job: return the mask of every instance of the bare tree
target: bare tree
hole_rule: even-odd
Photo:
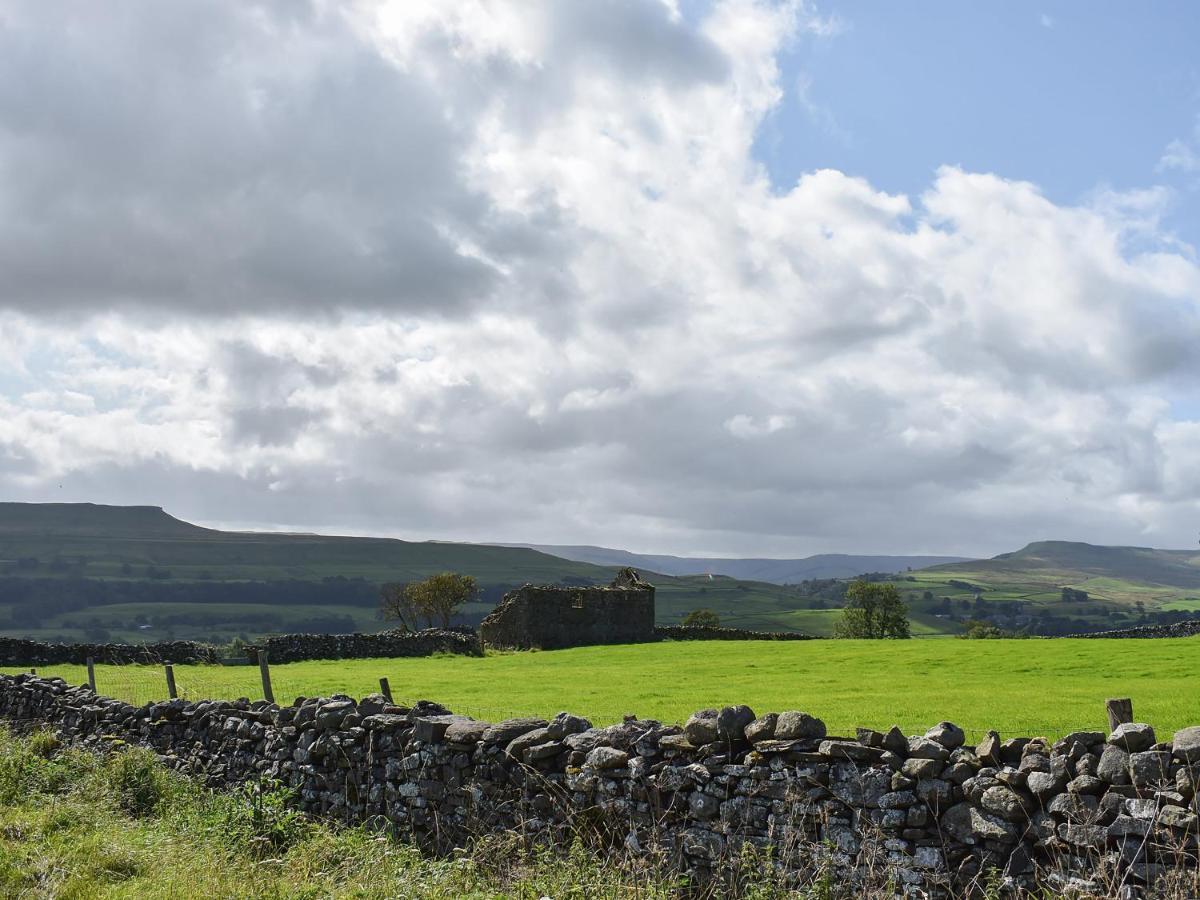
[[[409,594],[406,585],[392,582],[383,584],[380,589],[381,604],[380,613],[384,619],[390,619],[398,621],[402,631],[416,631],[420,614]]]

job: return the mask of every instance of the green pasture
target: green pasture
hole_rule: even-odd
[[[885,728],[895,723],[910,733],[949,718],[977,738],[990,727],[1006,735],[1060,735],[1074,729],[1105,728],[1104,700],[1110,697],[1132,697],[1136,719],[1152,723],[1163,734],[1200,721],[1200,638],[1146,640],[842,641],[784,642],[673,642],[489,655],[484,658],[455,657],[318,661],[271,666],[277,701],[290,704],[296,696],[363,695],[377,691],[379,677],[388,676],[396,700],[436,699],[456,712],[491,720],[518,715],[549,716],[564,709],[590,717],[598,724],[616,722],[625,714],[680,722],[697,708],[747,702],[757,712],[800,708],[824,719],[833,733],[852,734],[855,726]],[[261,697],[257,668],[247,667],[176,666],[179,689],[191,698]],[[166,696],[162,668],[97,666],[99,691],[139,703]],[[80,684],[87,679],[82,666],[51,666],[38,671]]]

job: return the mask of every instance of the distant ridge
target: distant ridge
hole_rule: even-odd
[[[710,574],[777,584],[790,584],[812,579],[847,578],[868,572],[896,573],[951,563],[966,562],[968,558],[952,556],[918,556],[823,554],[794,559],[752,558],[710,558],[641,554],[616,549],[581,545],[506,544],[531,549],[568,560],[608,566],[628,566],[665,575],[681,576]]]
[[[1200,552],[1193,550],[1170,550],[1129,546],[1107,546],[1067,541],[1048,540],[1032,542],[1020,550],[999,555],[991,559],[941,565],[929,570],[928,574],[952,574],[958,572],[976,579],[1024,577],[1056,579],[1062,585],[1081,583],[1097,578],[1109,578],[1191,590],[1200,589]]]
[[[36,534],[47,537],[86,536],[153,536],[201,539],[220,536],[220,532],[194,525],[173,517],[157,506],[116,506],[88,503],[34,503],[0,502],[0,536]]]

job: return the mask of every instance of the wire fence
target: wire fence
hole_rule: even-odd
[[[319,687],[305,670],[286,664],[270,667],[270,681],[276,703],[289,706],[299,698],[325,696],[340,692],[359,698],[379,691],[378,678],[388,678],[394,704],[410,707],[422,698],[446,704],[454,713],[492,722],[524,716],[552,717],[559,709],[471,702],[475,691],[466,691],[467,696],[431,696],[415,692],[393,673],[390,678],[384,668],[367,682],[360,671],[340,684],[322,678]],[[177,697],[187,700],[261,700],[266,695],[258,666],[178,665],[172,667]],[[131,664],[94,666],[97,693],[136,705],[143,705],[170,699],[165,666]],[[1104,701],[1099,699],[1085,721],[1076,721],[1071,729],[1063,721],[1051,722],[1037,716],[1002,716],[1003,721],[954,720],[974,742],[994,728],[1006,736],[1045,736],[1053,739],[1073,729],[1105,729]],[[920,733],[933,724],[925,711],[893,708],[879,716],[898,722],[906,733]],[[36,668],[38,676],[60,677],[72,685],[88,685],[87,667],[75,665],[54,665]],[[596,726],[616,723],[636,710],[590,707],[571,711],[586,715]],[[682,721],[688,714],[683,711],[677,715],[659,715],[667,722]],[[854,730],[842,728],[841,735],[854,738]],[[11,675],[21,670],[8,667],[0,670]]]

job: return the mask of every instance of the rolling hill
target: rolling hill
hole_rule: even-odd
[[[389,581],[405,582],[450,569],[474,575],[483,589],[481,600],[464,609],[464,622],[477,623],[506,590],[524,583],[596,584],[610,581],[621,563],[602,565],[573,561],[521,547],[287,533],[229,532],[199,527],[176,518],[156,506],[118,507],[89,504],[40,504],[0,503],[0,634],[40,638],[145,640],[170,636],[220,640],[283,631],[378,630],[385,625],[376,618],[378,584]],[[727,624],[755,628],[828,631],[830,612],[803,609],[795,596],[776,584],[708,576],[676,577],[646,572],[658,589],[658,616],[663,623],[678,622],[688,611],[703,606],[718,610]]]
[[[778,584],[793,584],[810,579],[849,578],[868,572],[896,573],[948,563],[965,562],[967,558],[950,556],[906,556],[823,554],[794,559],[752,558],[688,557],[632,553],[628,551],[584,545],[511,544],[506,546],[524,547],[570,560],[610,566],[628,566],[669,575],[722,575],[734,578]]]
[[[989,559],[934,566],[895,579],[914,608],[937,615],[988,619],[1010,627],[1026,627],[1031,623],[1042,623],[1036,630],[1042,633],[1065,633],[1162,621],[1200,613],[1200,551],[1100,545],[1066,541],[1038,541],[1018,550]]]
[[[0,635],[72,640],[149,640],[173,637],[219,641],[285,631],[377,630],[385,626],[376,616],[379,583],[416,580],[446,569],[475,575],[483,590],[479,601],[466,605],[462,621],[475,624],[507,590],[524,583],[607,584],[619,566],[633,565],[658,587],[658,621],[676,623],[691,610],[705,606],[719,613],[725,625],[829,635],[839,612],[841,585],[770,583],[839,577],[914,565],[920,557],[828,556],[797,560],[714,560],[642,555],[598,548],[546,548],[591,558],[578,561],[527,547],[288,533],[230,532],[195,526],[156,507],[0,503]],[[960,633],[967,619],[987,619],[1008,628],[1055,634],[1118,627],[1200,613],[1200,553],[1064,542],[1039,542],[992,559],[949,563],[897,574],[892,579],[911,605],[914,635],[931,636]],[[717,574],[709,563],[733,564],[740,577]],[[682,574],[697,564],[711,571],[701,574]],[[1063,599],[1062,587],[1086,593]]]

